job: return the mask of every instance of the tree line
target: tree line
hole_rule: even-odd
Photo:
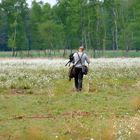
[[[16,56],[17,52],[27,51],[29,55],[30,50],[42,50],[45,54],[47,50],[62,50],[71,49],[76,49],[80,45],[84,45],[86,49],[99,50],[105,51],[106,50],[127,50],[125,51],[134,50],[140,50],[140,13],[140,4],[139,0],[58,0],[56,5],[52,6],[48,3],[39,2],[33,1],[31,7],[29,7],[26,0],[1,0],[0,7],[0,51],[12,51],[14,56]]]

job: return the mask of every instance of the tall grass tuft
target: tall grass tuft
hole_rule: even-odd
[[[133,97],[131,100],[131,104],[132,108],[136,111],[140,110],[140,97],[136,96],[137,97]]]
[[[133,129],[131,133],[130,140],[139,140],[140,138],[140,119],[138,122],[138,119],[136,123],[135,121],[136,125],[135,129]]]
[[[101,140],[115,140],[114,130],[111,128],[106,128],[102,131],[101,136]]]
[[[45,135],[42,128],[40,127],[34,126],[30,126],[32,127],[27,128],[25,132],[24,139],[25,140],[44,140],[45,137],[45,140],[49,140]]]

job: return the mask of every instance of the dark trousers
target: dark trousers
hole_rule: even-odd
[[[82,68],[79,68],[75,67],[75,80],[74,78],[75,82],[75,87],[77,91],[81,91],[82,90],[82,86],[83,78]]]

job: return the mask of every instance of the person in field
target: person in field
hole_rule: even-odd
[[[76,91],[80,91],[82,90],[83,80],[83,75],[86,75],[87,73],[88,68],[86,67],[86,63],[88,64],[90,63],[89,59],[87,55],[84,51],[84,47],[82,46],[80,46],[78,52],[75,52],[73,56],[74,60],[75,70],[75,74],[74,79]]]

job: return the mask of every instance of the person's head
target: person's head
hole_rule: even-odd
[[[83,47],[85,46],[80,46],[79,49],[80,52],[83,52],[85,48]]]

